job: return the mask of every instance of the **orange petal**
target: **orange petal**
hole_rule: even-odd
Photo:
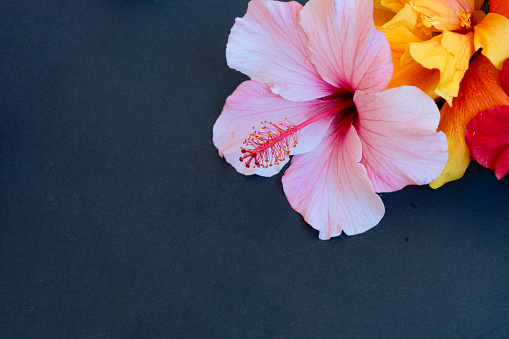
[[[505,0],[490,0],[490,13],[497,13],[503,15],[507,18],[509,18],[509,1]]]
[[[470,157],[469,150],[465,142],[466,124],[479,112],[497,106],[509,104],[509,96],[503,89],[500,84],[499,75],[500,73],[486,57],[481,54],[474,58],[461,83],[459,94],[457,98],[454,98],[452,108],[448,105],[444,105],[441,111],[441,119],[438,129],[446,134],[448,142],[449,152],[449,159],[441,175],[429,185],[433,188],[437,188],[450,181],[456,180],[462,177],[470,162]]]
[[[394,72],[390,82],[387,88],[393,88],[406,85],[411,86],[415,86],[419,88],[428,95],[434,99],[440,98],[435,91],[435,90],[440,79],[440,71],[437,69],[427,69],[425,68],[415,61],[412,61],[403,66],[399,65],[395,66]]]
[[[439,98],[435,91],[440,78],[440,73],[438,69],[427,69],[411,58],[408,60],[401,60],[405,53],[407,44],[411,42],[421,42],[432,37],[429,30],[423,30],[420,24],[420,19],[416,12],[411,9],[410,5],[406,4],[401,11],[396,14],[393,19],[377,29],[385,33],[390,45],[394,68],[393,76],[387,88],[392,88],[406,85],[415,86],[419,88],[434,99]]]
[[[380,9],[374,8],[373,13],[373,18],[375,26],[380,26],[391,20],[394,15],[395,14],[391,11],[383,9]]]
[[[394,15],[395,15],[394,12],[388,9],[381,4],[381,0],[373,0],[373,17],[375,26],[380,26],[391,20]]]
[[[396,13],[402,9],[405,3],[409,2],[410,1],[400,0],[381,0],[381,4],[387,8],[391,10]]]

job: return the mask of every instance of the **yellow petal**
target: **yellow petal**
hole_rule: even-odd
[[[441,111],[441,119],[437,130],[442,131],[446,134],[448,142],[449,159],[441,175],[429,184],[433,188],[437,188],[450,181],[461,178],[466,170],[470,162],[470,157],[468,148],[465,142],[466,124],[479,112],[500,105],[509,105],[509,97],[502,88],[499,82],[499,73],[487,58],[482,55],[477,55],[471,63],[469,68],[462,82],[458,97],[454,98],[452,107],[444,105]]]
[[[445,30],[443,37],[441,41],[442,45],[446,48],[447,52],[450,53],[454,56],[456,69],[465,71],[468,69],[470,60],[475,51],[474,48],[474,34],[470,32],[466,34],[462,34],[446,31]]]
[[[509,19],[502,15],[494,13],[488,13],[488,15],[478,24],[474,28],[475,33],[474,38],[475,50],[482,48],[482,53],[494,64],[496,68],[500,70],[504,61],[509,57],[509,43],[508,39],[509,27]]]
[[[455,71],[452,67],[448,67],[445,73],[440,73],[440,79],[436,89],[435,88],[435,93],[439,96],[445,99],[448,105],[451,106],[452,104],[452,100],[458,95],[459,89],[459,85],[464,76],[466,71]],[[452,65],[452,61],[449,65]]]
[[[423,30],[421,24],[419,27],[420,18],[411,8],[407,3],[404,8],[394,16],[393,20],[378,28],[384,32],[389,42],[394,66],[394,71],[390,82],[387,88],[392,88],[406,85],[415,86],[419,88],[434,99],[438,98],[435,89],[439,81],[440,73],[437,69],[427,69],[422,66],[413,59],[408,60],[408,62],[401,62],[401,58],[405,53],[408,42],[421,42],[432,37],[429,30]]]
[[[417,37],[405,27],[397,27],[386,33],[385,34],[390,46],[394,64],[399,66],[400,60],[406,50],[407,44],[411,42],[419,43],[423,41]]]
[[[407,62],[413,59],[420,63],[424,67],[430,69],[436,68],[443,72],[450,58],[453,58],[447,52],[446,48],[441,43],[443,35],[439,35],[427,41],[415,43],[409,43],[407,46],[407,50],[405,53],[405,57]]]
[[[430,69],[436,69],[440,71],[440,77],[435,93],[445,98],[450,104],[452,101],[452,97],[458,94],[454,87],[454,58],[441,43],[443,35],[439,35],[425,42],[419,43],[409,43],[405,53],[401,58],[401,66],[408,64],[414,60],[420,64],[425,68]],[[459,88],[459,81],[456,87]]]
[[[409,43],[405,54],[402,58],[403,62],[408,62],[409,56],[426,68],[440,70],[440,80],[437,86],[436,93],[446,99],[450,106],[452,103],[452,98],[458,96],[459,87],[460,83],[469,64],[469,61],[474,52],[473,45],[473,35],[471,32],[467,34],[462,34],[446,31],[444,33],[422,43]]]
[[[423,27],[420,16],[412,8],[409,4],[405,4],[403,8],[388,22],[379,28],[382,32],[386,33],[398,28],[403,27],[405,28],[421,40],[427,40],[433,37],[430,29]],[[410,40],[406,42],[414,41],[415,40]]]

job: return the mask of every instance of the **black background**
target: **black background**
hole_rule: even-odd
[[[226,67],[225,46],[234,18],[245,14],[248,0],[172,1],[136,0],[69,1],[0,1],[0,217],[1,331],[2,337],[88,337],[389,337],[509,338],[509,177],[497,181],[493,172],[472,163],[464,178],[436,190],[426,187],[408,187],[396,193],[382,195],[387,211],[379,226],[361,235],[320,242],[316,233],[288,204],[281,185],[281,174],[271,178],[241,176],[219,156],[212,142],[212,129],[227,96],[247,77]]]

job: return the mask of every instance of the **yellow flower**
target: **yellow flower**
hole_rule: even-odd
[[[509,31],[509,0],[490,0],[490,12],[486,15],[481,9],[483,0],[374,0],[374,18],[380,30],[384,32],[390,44],[395,72],[388,87],[407,85],[417,86],[433,98],[443,97],[447,102],[442,109],[439,129],[446,133],[449,145],[449,161],[441,175],[430,184],[432,188],[437,188],[448,182],[462,177],[470,161],[469,151],[464,139],[467,122],[481,110],[495,103],[509,104],[507,95],[499,95],[496,86],[496,81],[484,81],[482,71],[490,73],[490,78],[495,78],[505,59],[509,58],[509,41],[506,36]],[[470,74],[468,84],[462,81],[466,74]],[[474,70],[467,71],[479,57]],[[485,57],[475,54],[479,50]],[[395,14],[391,17],[389,11]],[[489,98],[496,96],[496,100]],[[388,20],[383,23],[384,18]]]
[[[509,30],[509,19],[497,13],[490,13],[486,15],[480,9],[483,1],[465,0],[380,0],[379,6],[383,6],[396,13],[393,18],[378,28],[386,34],[391,45],[395,67],[395,73],[392,86],[396,87],[403,83],[416,85],[435,98],[441,96],[451,105],[452,99],[458,95],[459,85],[468,67],[470,59],[476,51],[482,48],[482,53],[494,64],[497,69],[501,68],[504,60],[509,57],[509,46],[506,35]],[[423,73],[420,77],[414,76]],[[421,83],[424,78],[426,82]]]

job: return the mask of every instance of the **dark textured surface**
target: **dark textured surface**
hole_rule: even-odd
[[[43,337],[61,338],[130,337],[396,337],[509,338],[509,177],[498,182],[492,172],[472,163],[464,178],[435,191],[427,187],[408,187],[400,192],[382,195],[387,211],[380,225],[362,235],[323,242],[288,204],[281,188],[281,178],[243,177],[221,159],[212,143],[212,126],[226,98],[245,77],[225,65],[225,45],[235,17],[244,15],[248,1],[134,1],[5,1],[0,2],[0,220],[1,328],[2,338]]]

